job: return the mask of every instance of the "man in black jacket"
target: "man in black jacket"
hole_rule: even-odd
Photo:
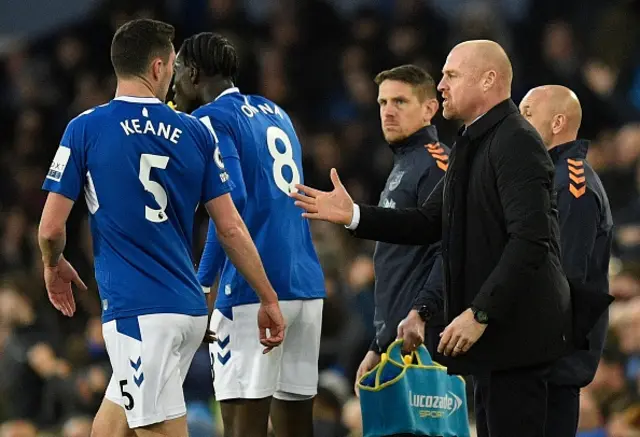
[[[430,244],[442,238],[445,319],[449,324],[442,334],[439,350],[451,358],[445,362],[450,373],[474,375],[478,437],[544,437],[547,392],[547,377],[551,363],[566,352],[571,333],[571,298],[568,284],[560,266],[559,231],[553,184],[554,169],[553,164],[537,132],[520,114],[510,98],[512,73],[510,61],[502,48],[492,41],[470,41],[458,45],[451,51],[443,68],[443,78],[438,87],[443,96],[444,118],[460,120],[465,124],[452,150],[447,173],[422,207],[413,209],[394,210],[354,204],[339,180],[335,168],[330,172],[335,189],[328,193],[299,185],[301,192],[291,194],[308,218],[325,220],[348,226],[357,237],[402,244]]]
[[[613,224],[607,195],[598,176],[586,160],[589,141],[576,139],[581,124],[582,112],[580,103],[574,92],[562,86],[543,86],[531,90],[520,103],[520,112],[536,128],[549,152],[556,168],[555,181],[559,214],[562,265],[576,299],[581,298],[578,293],[588,287],[599,293],[608,294],[609,287],[608,272],[611,249]],[[604,345],[609,315],[605,312],[600,318],[588,337],[588,348],[564,357],[553,365],[549,378],[547,408],[546,435],[556,437],[575,437],[578,423],[580,388],[590,383],[595,375]],[[583,316],[575,304],[574,310],[576,318]]]
[[[439,107],[434,79],[425,71],[414,65],[403,65],[377,74],[375,81],[379,87],[378,98],[382,131],[394,154],[394,165],[380,198],[379,206],[392,209],[416,207],[423,203],[444,175],[448,164],[448,148],[439,142],[436,127],[430,124]],[[442,282],[441,268],[433,268],[440,251],[440,244],[410,246],[378,242],[376,246],[374,257],[376,282],[375,287],[375,319],[376,335],[367,354],[359,367],[356,380],[380,362],[381,355],[396,338],[398,324],[406,317],[400,332],[411,349],[424,342],[425,322],[429,321],[429,337],[437,346],[438,334],[442,329],[443,320],[430,320],[441,306],[442,296],[438,292]]]

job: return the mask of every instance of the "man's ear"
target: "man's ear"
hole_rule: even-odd
[[[159,80],[163,75],[163,71],[165,70],[166,66],[161,58],[155,58],[152,63],[151,66],[151,73],[154,80]]]
[[[485,92],[487,91],[494,86],[495,82],[496,82],[497,74],[494,70],[489,70],[485,75],[483,82],[483,89]]]
[[[427,99],[424,104],[424,110],[423,114],[424,119],[423,122],[430,123],[433,117],[436,115],[439,108],[439,103],[437,99],[433,98],[434,99]]]
[[[556,134],[560,133],[565,127],[567,122],[566,116],[563,114],[558,114],[553,117],[552,124],[552,131],[555,135]]]
[[[196,67],[190,66],[189,69],[189,76],[191,80],[194,85],[197,85],[199,81],[199,71]]]

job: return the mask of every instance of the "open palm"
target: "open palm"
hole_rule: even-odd
[[[337,224],[350,225],[353,214],[353,201],[340,180],[336,170],[332,168],[330,174],[334,189],[330,192],[323,191],[303,185],[297,184],[295,188],[303,193],[294,192],[289,195],[296,200],[295,205],[304,210],[303,217],[315,220],[319,220],[331,222]]]

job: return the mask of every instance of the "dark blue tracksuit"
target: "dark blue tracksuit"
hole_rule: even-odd
[[[593,292],[609,293],[608,271],[611,248],[613,223],[608,198],[599,177],[586,160],[589,141],[578,140],[557,146],[549,151],[555,166],[555,188],[557,195],[560,231],[562,265],[572,290],[589,289]],[[576,436],[579,407],[579,390],[591,382],[595,374],[604,345],[609,314],[605,311],[588,335],[589,347],[562,358],[552,368],[549,380],[546,436],[561,437]],[[575,304],[576,317],[580,317],[579,310]]]
[[[377,242],[374,256],[374,261],[376,281],[375,286],[375,313],[374,322],[376,330],[376,336],[369,349],[382,353],[397,336],[397,327],[400,321],[405,318],[413,306],[419,294],[434,301],[434,307],[442,307],[442,273],[439,243],[427,246],[399,245]],[[449,148],[439,143],[435,126],[428,126],[419,130],[402,142],[390,145],[394,155],[394,165],[380,198],[379,206],[390,208],[414,208],[422,205],[436,185],[444,175],[448,164]],[[435,320],[428,324],[430,328],[439,321]]]

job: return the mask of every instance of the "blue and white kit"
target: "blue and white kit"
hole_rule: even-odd
[[[60,194],[76,202],[83,189],[90,216],[96,279],[102,304],[103,333],[114,373],[106,392],[106,398],[124,406],[130,427],[139,427],[181,416],[186,412],[181,384],[206,330],[207,312],[206,302],[196,276],[192,254],[193,225],[196,207],[233,190],[233,184],[216,156],[214,139],[209,129],[192,116],[176,112],[156,98],[119,97],[106,104],[86,111],[68,124],[43,186],[45,190]]]

